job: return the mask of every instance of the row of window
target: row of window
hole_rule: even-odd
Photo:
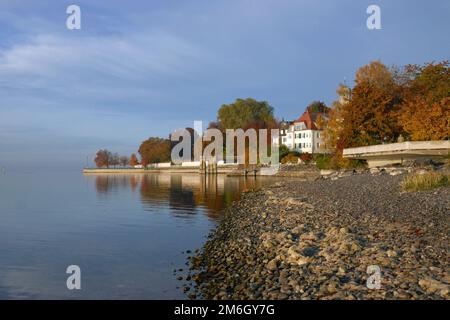
[[[312,143],[294,143],[294,149],[309,148],[311,148],[312,147]],[[319,148],[319,143],[316,143],[316,147]]]
[[[294,134],[294,138],[296,139],[305,138],[311,138],[311,133],[297,133],[299,134]],[[283,143],[287,142],[287,137],[283,137],[282,139]],[[318,132],[316,132],[316,137],[319,138],[320,138],[320,133]]]
[[[311,138],[314,133],[312,132],[304,132],[302,133],[296,133],[294,134],[294,138]],[[320,138],[320,132],[316,132],[316,137],[319,138]]]

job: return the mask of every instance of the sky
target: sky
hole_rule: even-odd
[[[216,118],[218,108],[239,98],[252,98],[268,101],[275,109],[275,115],[280,119],[295,119],[301,115],[308,103],[318,99],[330,105],[336,97],[336,87],[342,82],[352,85],[356,69],[378,58],[387,65],[419,64],[450,59],[450,1],[374,0],[194,0],[123,1],[115,0],[0,0],[0,170],[35,168],[78,170],[87,164],[92,165],[97,149],[104,148],[126,155],[136,152],[141,142],[151,136],[165,137],[176,128],[193,126],[194,120],[203,120],[205,125]],[[66,7],[76,3],[81,9],[81,30],[68,30]],[[381,10],[381,30],[369,30],[366,25],[368,5],[377,4]]]

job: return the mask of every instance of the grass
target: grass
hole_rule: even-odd
[[[428,172],[424,174],[415,174],[407,176],[400,184],[402,190],[412,192],[432,190],[432,189],[444,186],[450,186],[450,175],[446,175],[441,173],[432,172]]]

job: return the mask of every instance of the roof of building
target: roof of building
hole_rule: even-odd
[[[293,122],[296,123],[303,122],[308,130],[318,130],[316,123],[319,116],[326,116],[331,108],[325,107],[318,110],[312,110],[309,106],[305,111],[302,116],[301,116],[296,120]]]

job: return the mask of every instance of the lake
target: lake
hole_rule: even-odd
[[[186,299],[180,287],[182,283],[175,278],[186,270],[186,250],[200,249],[208,234],[217,224],[225,207],[239,198],[243,190],[257,188],[275,182],[275,178],[252,178],[216,176],[203,177],[196,174],[164,174],[84,175],[78,172],[54,173],[17,173],[1,172],[0,177],[0,299],[94,299],[98,298],[115,299]],[[65,283],[70,275],[65,272],[69,265],[78,265],[81,270],[81,290],[68,290]],[[174,275],[174,269],[184,270]]]

